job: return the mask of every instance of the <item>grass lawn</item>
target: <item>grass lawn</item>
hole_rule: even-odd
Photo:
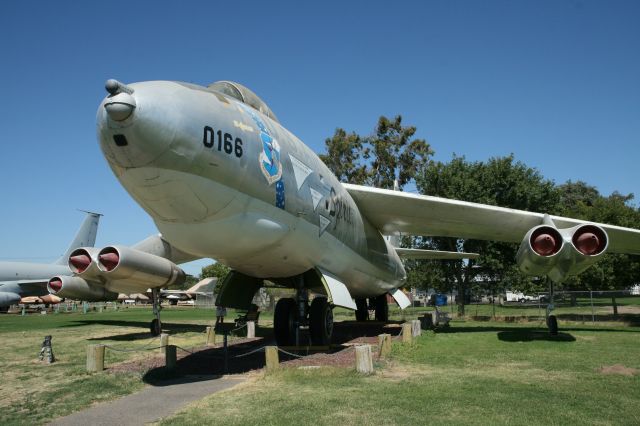
[[[454,321],[450,329],[435,334],[426,332],[413,346],[394,345],[391,359],[378,365],[376,375],[363,377],[345,369],[325,368],[308,370],[288,369],[262,377],[229,391],[213,395],[194,404],[161,424],[209,424],[238,425],[299,424],[310,420],[314,425],[357,424],[579,424],[640,424],[640,357],[640,327],[596,327],[566,324],[557,338],[550,338],[545,330],[532,324],[479,323]]]
[[[182,412],[163,422],[167,424],[295,424],[310,420],[318,424],[421,424],[425,423],[466,424],[640,424],[640,328],[610,325],[596,327],[575,323],[562,323],[560,337],[551,339],[539,322],[520,323],[453,321],[450,329],[426,333],[412,346],[394,345],[391,359],[378,364],[374,376],[363,377],[347,369],[325,368],[308,370],[288,369],[252,379],[237,388],[210,396],[189,406]],[[158,345],[147,332],[151,314],[149,308],[130,308],[118,311],[62,314],[0,315],[0,368],[2,372],[0,391],[0,424],[40,424],[100,402],[131,393],[145,386],[141,373],[109,373],[89,374],[85,372],[85,353],[87,344],[102,343],[125,350]],[[163,309],[163,324],[170,332],[171,343],[184,347],[200,346],[205,342],[204,328],[215,320],[214,310],[186,308]],[[106,366],[156,355],[158,351],[118,352],[107,349]],[[51,333],[57,362],[50,365],[39,362],[37,358],[43,338]],[[417,314],[416,309],[404,314],[392,311],[392,316],[409,318]],[[337,319],[350,319],[352,314],[336,310]],[[261,325],[270,324],[271,316],[265,312],[260,319]],[[228,322],[236,316],[229,311]]]
[[[152,340],[148,330],[148,324],[152,317],[150,308],[128,308],[119,311],[59,314],[0,315],[0,370],[3,374],[0,389],[0,424],[41,424],[53,418],[62,416],[88,406],[95,402],[111,399],[133,392],[143,387],[142,374],[125,373],[115,374],[90,374],[85,372],[86,348],[88,344],[102,343],[123,349],[129,349],[158,346],[159,340]],[[162,314],[164,328],[170,330],[172,344],[188,347],[205,344],[205,327],[215,321],[215,311],[189,308],[166,308]],[[118,352],[107,349],[105,356],[105,365],[157,355],[159,351]],[[50,365],[37,360],[44,335],[52,335],[52,346],[57,362]]]

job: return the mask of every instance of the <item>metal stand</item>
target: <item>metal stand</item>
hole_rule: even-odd
[[[41,350],[39,354],[39,360],[41,361],[46,360],[48,364],[55,362],[55,357],[52,350],[51,342],[52,336],[48,334],[45,338],[42,344]]]
[[[161,309],[160,302],[160,296],[158,288],[152,288],[152,295],[153,313],[156,319],[152,320],[150,327],[151,334],[155,336],[159,335],[162,329],[160,314]]]
[[[297,281],[296,300],[298,308],[297,318],[295,324],[295,346],[300,346],[300,327],[307,325],[307,314],[309,303],[308,304],[309,298],[308,290],[304,286],[304,279],[300,275]]]

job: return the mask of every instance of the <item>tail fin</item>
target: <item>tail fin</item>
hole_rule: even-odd
[[[62,257],[61,257],[54,263],[62,265],[67,264],[68,258],[72,251],[80,247],[93,247],[96,239],[99,221],[101,214],[84,211],[87,215],[84,220],[71,243]]]

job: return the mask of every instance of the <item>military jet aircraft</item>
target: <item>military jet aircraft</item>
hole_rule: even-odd
[[[20,302],[22,297],[37,296],[44,303],[57,303],[60,299],[51,297],[47,289],[47,284],[50,277],[57,274],[66,275],[72,274],[67,265],[69,254],[76,248],[94,245],[96,237],[100,215],[96,213],[86,212],[86,216],[77,233],[63,256],[53,263],[49,264],[18,262],[0,262],[0,310],[6,311],[12,305]]]
[[[638,230],[492,206],[341,183],[310,148],[281,125],[275,114],[256,94],[240,84],[222,80],[207,87],[172,81],[153,81],[130,84],[110,80],[105,84],[108,94],[97,110],[97,132],[101,149],[116,178],[143,209],[152,217],[162,234],[146,240],[134,247],[110,246],[101,250],[81,249],[72,255],[69,263],[78,276],[53,278],[48,284],[53,294],[76,291],[76,295],[154,289],[154,307],[158,307],[158,288],[184,279],[184,272],[175,264],[201,257],[214,258],[233,269],[221,285],[217,304],[247,310],[255,293],[266,281],[295,290],[295,297],[279,299],[275,309],[274,332],[279,345],[296,343],[300,327],[308,327],[314,345],[328,343],[333,329],[332,307],[341,306],[356,310],[357,318],[365,318],[369,307],[374,308],[378,320],[388,320],[387,292],[404,308],[410,303],[399,289],[407,279],[401,258],[464,258],[475,254],[438,252],[397,248],[389,236],[406,235],[449,236],[521,243],[516,261],[524,272],[560,282],[568,276],[579,273],[601,258],[605,252],[640,254],[640,234]],[[159,316],[157,308],[151,331],[159,332]],[[555,316],[549,315],[549,328],[558,332]],[[319,294],[310,303],[309,293]]]

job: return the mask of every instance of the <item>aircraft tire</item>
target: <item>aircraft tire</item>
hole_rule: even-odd
[[[376,321],[387,322],[389,318],[388,309],[388,305],[386,297],[386,293],[382,295],[375,298],[375,317]]]
[[[161,326],[160,322],[156,319],[153,319],[150,324],[150,331],[152,336],[157,336],[161,334]]]
[[[360,322],[367,321],[369,316],[368,308],[367,304],[367,300],[363,298],[364,299],[355,299],[356,306],[357,308],[356,313],[355,311],[356,320]]]
[[[311,304],[309,314],[309,327],[312,343],[314,345],[321,346],[325,346],[330,344],[333,331],[333,316],[332,309],[325,297],[316,297]]]
[[[547,323],[549,330],[550,335],[555,336],[559,335],[558,334],[558,326],[557,319],[555,315],[550,315],[547,320]]]
[[[274,316],[274,330],[277,346],[292,346],[295,342],[295,327],[297,307],[294,298],[281,298],[276,304]]]
[[[7,313],[9,309],[9,306],[2,306],[4,307],[0,307],[0,313]]]

